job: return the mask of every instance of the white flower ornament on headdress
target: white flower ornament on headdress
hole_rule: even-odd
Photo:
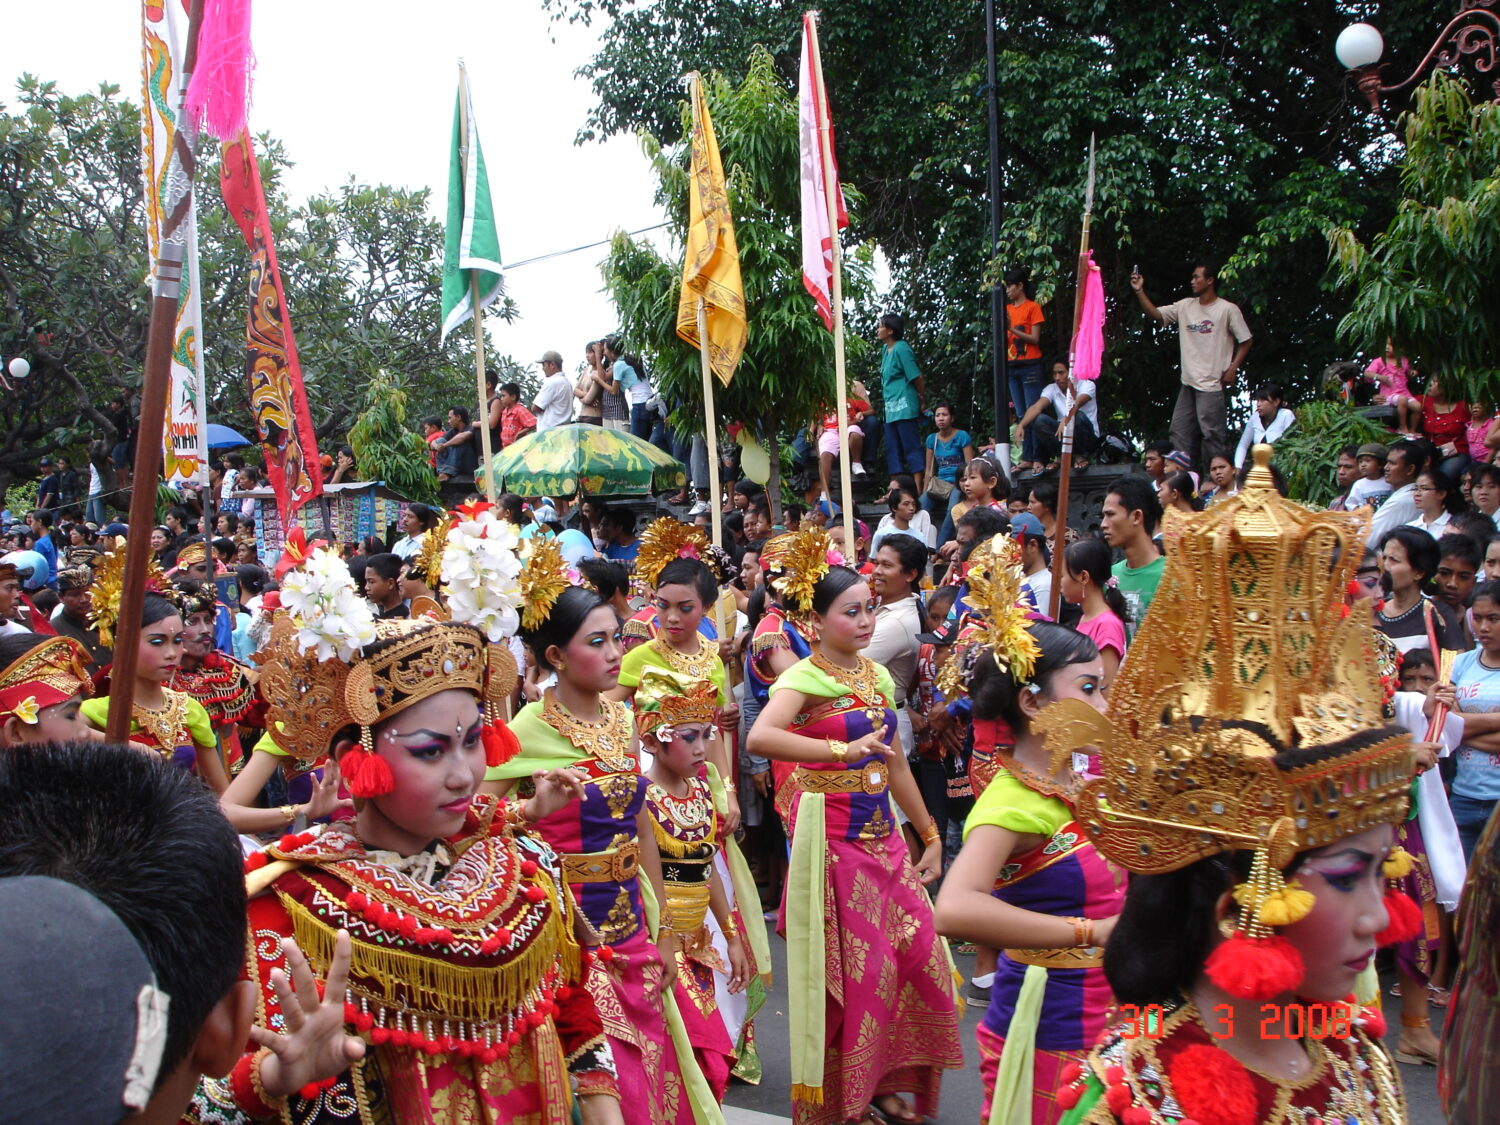
[[[375,618],[368,602],[359,596],[346,563],[327,548],[318,548],[302,565],[284,575],[280,593],[280,603],[291,615],[298,628],[297,641],[299,649],[304,653],[315,650],[320,661],[336,658],[345,661],[351,660],[376,637]]]
[[[517,553],[519,540],[512,525],[497,518],[491,504],[477,503],[457,508],[440,561],[450,618],[479,627],[491,643],[498,643],[514,635],[519,627],[523,595],[520,583],[522,565]]]

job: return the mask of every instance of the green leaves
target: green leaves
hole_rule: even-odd
[[[1493,402],[1500,397],[1500,291],[1494,280],[1500,273],[1500,105],[1490,102],[1475,105],[1462,81],[1440,71],[1417,91],[1414,108],[1401,120],[1408,149],[1399,169],[1402,195],[1394,216],[1383,230],[1363,240],[1348,223],[1331,225],[1326,238],[1337,284],[1354,298],[1339,326],[1340,336],[1353,347],[1378,350],[1389,335],[1425,374],[1440,377],[1451,392],[1471,401]]]

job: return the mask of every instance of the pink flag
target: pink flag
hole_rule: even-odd
[[[1087,271],[1083,279],[1084,292],[1078,324],[1072,346],[1072,373],[1075,379],[1096,380],[1101,372],[1104,346],[1105,303],[1100,269],[1093,261],[1093,252],[1089,250]]]
[[[830,230],[828,196],[830,190],[837,192],[837,213],[839,230],[848,227],[848,216],[838,179],[831,124],[823,81],[814,14],[804,13],[804,26],[799,85],[800,169],[804,284],[812,296],[826,328],[832,332],[833,322],[831,304],[833,257],[833,234]],[[831,177],[825,175],[820,128],[827,131]]]

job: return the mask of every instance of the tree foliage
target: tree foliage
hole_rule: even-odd
[[[1353,303],[1339,328],[1351,346],[1378,349],[1388,335],[1425,371],[1442,377],[1451,389],[1471,401],[1495,402],[1500,396],[1500,216],[1500,103],[1475,104],[1463,82],[1438,71],[1418,92],[1413,110],[1403,118],[1406,152],[1400,168],[1402,198],[1387,228],[1366,241],[1348,228],[1335,229],[1328,235],[1340,285],[1353,292]]]
[[[1388,220],[1394,146],[1363,107],[1331,51],[1338,30],[1367,11],[1345,0],[1167,0],[1154,4],[1104,4],[1091,0],[1025,5],[999,0],[999,82],[1004,221],[995,246],[988,230],[983,6],[974,0],[895,5],[885,0],[848,0],[825,8],[819,30],[843,174],[864,196],[854,235],[877,243],[893,266],[889,304],[908,315],[908,331],[936,395],[972,404],[972,426],[989,415],[989,314],[986,281],[995,260],[1032,267],[1049,321],[1043,343],[1050,352],[1066,347],[1057,330],[1070,319],[1088,139],[1098,138],[1098,185],[1093,242],[1111,300],[1103,407],[1139,433],[1162,431],[1178,380],[1176,339],[1152,328],[1130,300],[1127,277],[1138,263],[1158,301],[1185,294],[1190,262],[1205,254],[1226,263],[1223,290],[1245,308],[1256,338],[1250,377],[1276,377],[1299,389],[1311,389],[1314,373],[1344,352],[1335,332],[1341,311],[1320,271],[1307,267],[1323,253],[1323,231],[1331,225],[1377,230]],[[647,129],[669,144],[682,135],[675,80],[688,69],[717,68],[732,81],[744,73],[750,46],[764,44],[785,89],[794,87],[804,5],[782,0],[720,0],[710,21],[694,0],[544,0],[558,18],[603,23],[600,50],[583,70],[599,98],[582,137]],[[1434,27],[1429,5],[1393,0],[1379,11],[1394,71],[1418,58]],[[794,163],[780,174],[795,183]]]
[[[348,433],[361,480],[379,480],[398,494],[410,500],[433,504],[438,500],[437,480],[431,468],[427,443],[413,428],[407,416],[407,391],[385,371],[378,371],[370,378],[361,414]]]
[[[111,429],[99,407],[117,394],[139,388],[149,318],[148,265],[139,148],[140,111],[111,85],[77,96],[62,94],[55,85],[26,75],[18,83],[15,109],[0,104],[0,355],[26,351],[39,375],[17,394],[0,393],[0,476],[29,471],[39,453],[74,446]],[[429,212],[429,191],[349,181],[294,207],[280,182],[290,157],[273,137],[257,139],[268,209],[313,417],[320,437],[338,437],[348,427],[375,370],[388,370],[409,390],[415,413],[438,413],[453,403],[474,401],[472,341],[457,333],[441,348],[437,343],[442,226]],[[253,433],[243,368],[248,250],[218,196],[218,153],[207,144],[200,153],[197,183],[201,286],[209,418]],[[44,320],[54,339],[45,353],[29,350],[24,328]],[[515,316],[508,301],[490,315]]]
[[[720,423],[739,420],[768,447],[776,464],[776,446],[830,406],[834,398],[834,345],[802,283],[799,182],[783,173],[798,162],[797,107],[776,75],[769,53],[754,48],[741,81],[733,85],[718,74],[705,80],[704,89],[725,165],[749,319],[749,340],[737,373],[728,389],[715,383],[715,405]],[[668,148],[648,133],[642,139],[658,182],[656,197],[671,218],[674,255],[666,259],[647,242],[616,235],[604,266],[606,288],[617,305],[627,348],[639,348],[649,360],[653,379],[674,407],[673,424],[685,432],[701,432],[703,410],[700,351],[676,336],[675,327],[688,213],[688,146],[683,139],[690,109],[681,101],[673,131],[679,142]],[[857,306],[870,295],[871,257],[868,246],[845,255],[844,281],[846,304]],[[868,348],[858,334],[845,331],[851,379],[867,365]]]

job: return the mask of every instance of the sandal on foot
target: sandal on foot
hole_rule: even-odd
[[[882,1095],[882,1099],[893,1099],[900,1108],[894,1111],[886,1109],[875,1102],[870,1105],[870,1113],[883,1125],[918,1125],[927,1119],[896,1094]]]

